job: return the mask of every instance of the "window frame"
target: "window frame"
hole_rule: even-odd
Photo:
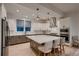
[[[30,32],[31,30],[31,21],[26,20],[16,19],[16,28],[16,32]],[[18,24],[17,23],[19,21],[23,21],[23,31],[18,31],[17,28]],[[30,26],[30,30],[28,31],[26,31],[26,22],[29,22],[30,24],[29,28]]]
[[[16,22],[16,32],[24,32],[24,20],[17,19]],[[23,21],[23,31],[18,31],[17,29],[18,25],[17,22],[19,21]]]
[[[25,28],[24,26],[25,32],[30,32],[31,30],[31,25],[31,21],[25,21]],[[29,22],[30,24],[30,26],[27,27],[30,27],[30,30],[28,31],[26,31],[26,22]]]

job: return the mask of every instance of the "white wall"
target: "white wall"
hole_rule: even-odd
[[[59,20],[57,19],[58,20],[57,23],[58,27],[56,28],[54,28],[50,29],[49,26],[50,25],[49,22],[45,23],[41,23],[31,22],[31,32],[26,32],[26,34],[33,34],[37,33],[41,34],[42,32],[40,30],[48,30],[48,31],[51,30],[51,33],[58,33],[59,34],[60,33],[59,29],[60,31],[59,24]],[[8,19],[9,26],[10,30],[10,35],[12,36],[21,35],[25,35],[25,32],[17,32],[16,29],[16,19]],[[40,31],[38,32],[34,32],[37,30],[38,30]],[[25,20],[25,19],[24,18],[24,20]]]
[[[77,23],[78,24],[77,22],[77,18],[75,16],[71,18],[71,26],[72,36],[78,35],[78,30],[79,32],[78,27]]]
[[[70,44],[72,44],[72,36],[77,36],[75,35],[79,36],[79,14],[75,15],[75,14],[71,15],[70,15],[69,19],[64,19],[68,21],[66,22],[66,21],[63,23],[68,27],[69,27],[70,30]],[[69,26],[67,25],[69,24]],[[66,24],[65,24],[65,23],[66,23]]]

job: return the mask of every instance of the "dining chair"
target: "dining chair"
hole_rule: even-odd
[[[52,41],[50,42],[46,42],[43,46],[39,46],[38,49],[40,51],[41,51],[40,53],[39,51],[39,56],[41,53],[42,51],[43,55],[45,56],[49,54],[50,55],[51,54],[52,46]]]

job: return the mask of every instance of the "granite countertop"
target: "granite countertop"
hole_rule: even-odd
[[[59,37],[54,36],[42,35],[39,35],[35,36],[25,36],[32,40],[40,44],[47,42],[49,42],[55,40],[59,40],[61,38]]]

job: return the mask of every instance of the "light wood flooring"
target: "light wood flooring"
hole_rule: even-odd
[[[29,43],[17,44],[18,45],[9,46],[7,47],[8,55],[9,56],[36,56],[30,47],[30,43],[28,42]],[[65,54],[61,55],[64,56],[79,56],[79,48],[72,47],[66,46],[65,47]]]

